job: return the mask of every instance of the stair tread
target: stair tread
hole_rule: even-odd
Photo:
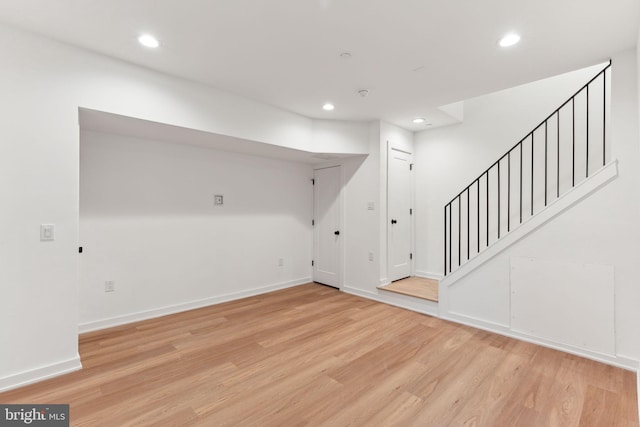
[[[383,286],[379,286],[378,289],[397,293],[414,297],[431,301],[438,302],[438,288],[439,280],[425,278],[421,277],[413,276],[408,278],[399,280]]]

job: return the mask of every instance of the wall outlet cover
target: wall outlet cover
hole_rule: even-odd
[[[54,241],[55,239],[55,225],[53,224],[41,224],[40,229],[40,240],[43,241]]]

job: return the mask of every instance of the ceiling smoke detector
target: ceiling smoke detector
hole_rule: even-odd
[[[360,89],[362,90],[358,90],[358,92],[357,92],[360,97],[367,97],[369,94],[369,90],[367,89]]]

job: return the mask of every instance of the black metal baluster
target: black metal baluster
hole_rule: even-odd
[[[510,163],[511,151],[509,151],[507,156],[508,160],[508,169],[507,173],[508,177],[507,200],[507,206],[508,204],[507,213],[507,231],[510,232],[510,191],[511,183],[510,177],[511,173],[510,172],[511,168]]]
[[[486,173],[486,247],[488,247],[489,243],[489,170],[487,170]]]
[[[520,190],[519,194],[520,202],[520,213],[519,211],[520,219],[520,223],[522,223],[523,205],[523,150],[524,146],[522,142],[520,144]]]
[[[452,243],[452,236],[451,238],[452,225],[451,216],[452,206],[450,202],[449,207],[449,272],[451,272],[452,256],[452,249],[451,251]]]
[[[558,110],[557,113],[557,193],[556,195],[558,199],[559,197],[559,191],[560,169],[560,110]]]
[[[500,239],[500,226],[501,220],[500,215],[501,217],[500,206],[500,161],[499,159],[497,166],[497,206],[497,238]]]
[[[445,205],[444,210],[444,274],[446,277],[447,273],[447,222],[447,206],[449,205]]]
[[[476,180],[477,184],[477,251],[479,254],[480,250],[480,180],[479,178]]]
[[[602,138],[603,144],[603,167],[606,163],[606,69],[602,71],[603,79],[603,134]]]
[[[459,194],[458,199],[458,250],[458,266],[462,265],[461,264],[461,197]]]
[[[534,208],[534,135],[532,131],[531,136],[531,210],[531,216],[533,216]]]
[[[589,87],[587,84],[586,91],[586,176],[588,179],[589,173]]]
[[[547,147],[548,127],[548,123],[549,122],[545,121],[545,148],[544,152],[545,158],[545,174],[544,181],[545,189],[544,194],[545,208],[547,205],[547,186],[548,188],[547,179],[548,164],[547,155]]]
[[[575,185],[575,97],[573,97],[572,100],[572,139],[573,137],[572,146],[572,187],[576,186]]]
[[[470,258],[470,189],[468,186],[467,191],[467,260],[471,259]]]

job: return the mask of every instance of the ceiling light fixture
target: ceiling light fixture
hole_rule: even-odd
[[[331,111],[335,109],[335,106],[333,104],[329,103],[325,103],[322,107],[323,109],[327,111]]]
[[[427,120],[424,118],[418,117],[413,119],[413,123],[417,124],[421,124],[425,122]]]
[[[160,46],[159,42],[156,38],[151,35],[147,34],[142,34],[138,39],[139,43],[146,47],[151,48],[156,48]]]
[[[515,33],[511,33],[502,37],[499,41],[499,45],[502,47],[508,47],[512,46],[516,44],[520,41],[521,37],[517,34]]]

